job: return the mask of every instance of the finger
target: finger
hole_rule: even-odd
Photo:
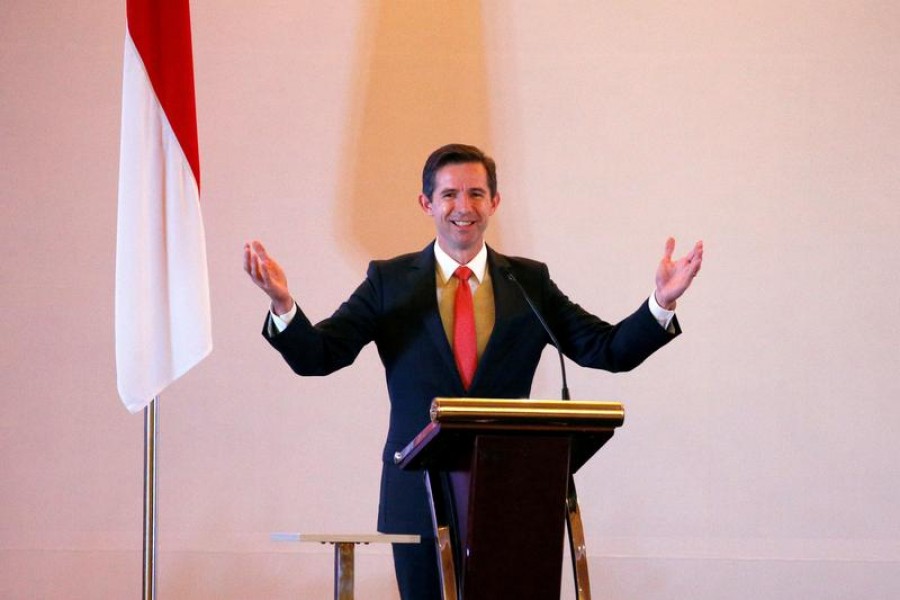
[[[691,253],[690,259],[692,263],[696,262],[698,263],[702,262],[703,252],[703,245],[702,241],[698,241],[695,245]]]
[[[692,250],[692,255],[696,256],[701,257],[703,252],[703,245],[702,241],[697,241],[695,245]]]
[[[266,266],[264,261],[254,252],[251,253],[251,274],[254,280],[260,287],[264,287],[266,282],[265,280],[266,276],[265,272]]]
[[[684,255],[680,260],[688,264],[692,264],[692,262],[696,259],[698,250],[698,246],[695,246],[691,248],[689,252]]]
[[[675,245],[675,240],[673,237],[669,237],[666,242],[665,247],[664,256],[664,260],[671,260],[674,251]]]
[[[266,264],[269,259],[264,246],[258,240],[254,240],[248,244],[247,254],[250,261],[250,272],[256,282],[261,285],[268,283],[268,276]]]
[[[250,270],[249,272],[253,280],[258,284],[260,283],[259,269],[260,265],[259,260],[257,255],[251,253],[249,266]]]
[[[263,261],[268,261],[270,258],[265,248],[261,242],[255,239],[252,243],[253,250],[258,254]]]
[[[245,271],[249,274],[251,274],[251,252],[249,244],[245,242],[243,250],[243,267]]]

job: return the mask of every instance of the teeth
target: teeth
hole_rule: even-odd
[[[474,222],[472,221],[454,221],[454,224],[458,226],[466,226],[470,225]]]

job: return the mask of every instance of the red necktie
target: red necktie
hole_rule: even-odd
[[[476,370],[477,362],[477,347],[472,293],[468,280],[473,272],[467,267],[461,266],[453,274],[459,279],[455,297],[454,312],[453,351],[456,363],[465,388],[469,389]]]

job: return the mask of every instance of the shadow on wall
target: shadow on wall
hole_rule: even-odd
[[[365,259],[382,258],[421,249],[434,237],[433,224],[419,209],[416,200],[421,188],[421,169],[430,151],[451,141],[476,145],[489,152],[489,111],[483,16],[478,0],[440,3],[382,0],[370,8],[361,29],[348,137],[343,150],[344,166],[337,204],[339,239],[351,241]],[[494,230],[492,240],[498,239]]]

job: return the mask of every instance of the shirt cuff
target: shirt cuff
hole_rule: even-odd
[[[278,315],[270,308],[271,324],[269,333],[272,335],[279,333],[285,330],[296,315],[298,309],[296,303],[293,303],[291,308],[286,314]],[[273,326],[275,331],[272,331]]]
[[[651,293],[648,304],[651,313],[660,325],[663,328],[673,334],[674,328],[670,325],[675,314],[675,311],[664,309],[658,303],[655,298],[655,294]]]

